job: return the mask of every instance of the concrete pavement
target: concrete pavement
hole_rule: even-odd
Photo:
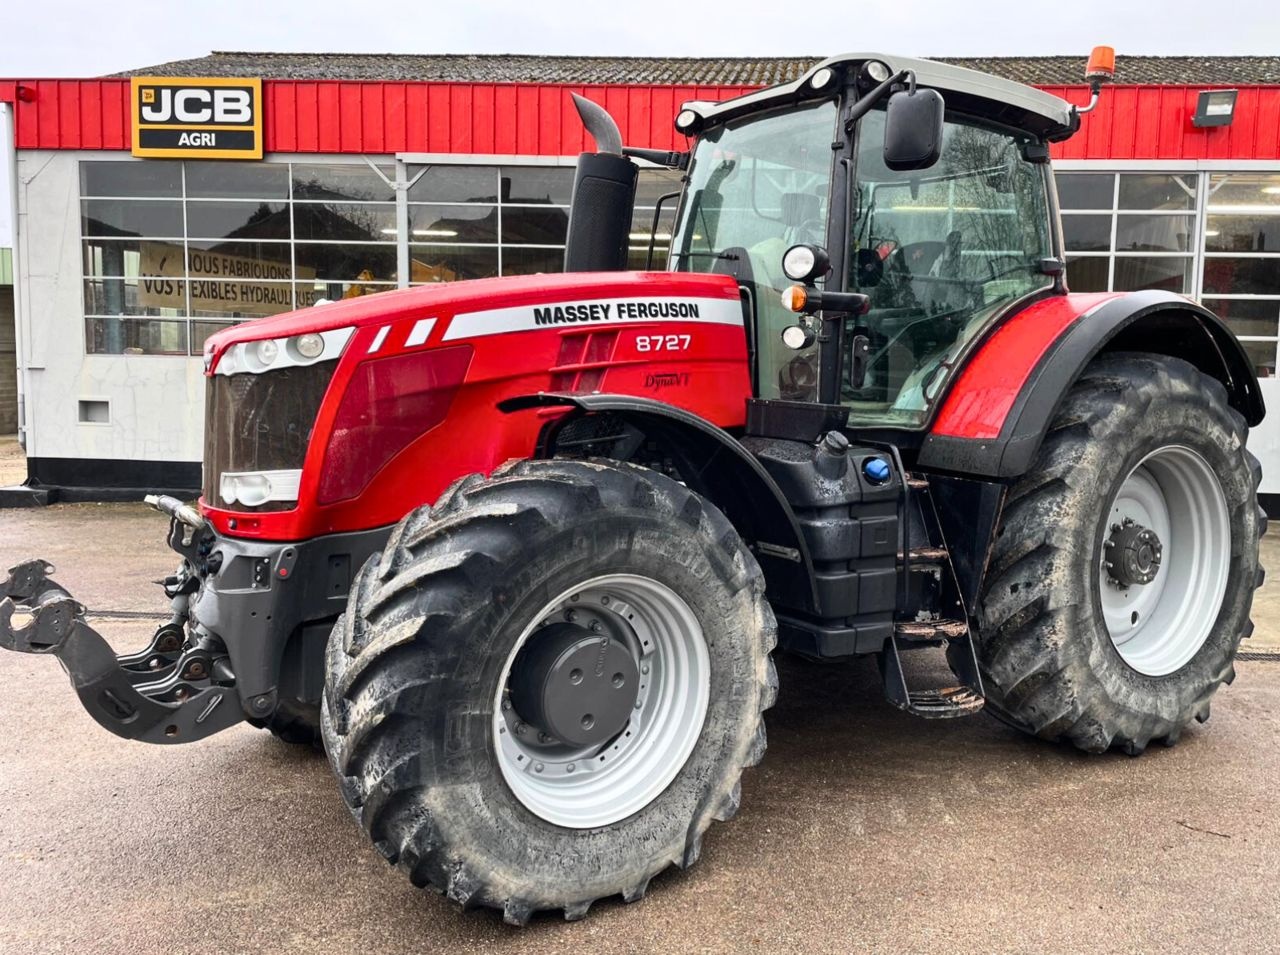
[[[461,913],[440,898],[414,889],[378,857],[344,811],[325,761],[242,725],[202,743],[168,749],[128,743],[103,732],[81,711],[61,669],[50,660],[4,653],[0,658],[0,953],[425,952],[685,951],[918,952],[1269,951],[1280,947],[1275,875],[1280,869],[1280,816],[1273,787],[1280,776],[1280,662],[1241,661],[1238,681],[1215,699],[1212,721],[1141,757],[1092,757],[1024,738],[985,716],[940,724],[907,717],[884,704],[871,662],[827,668],[784,659],[780,703],[768,716],[770,753],[746,779],[738,818],[712,829],[697,867],[658,878],[641,904],[599,903],[583,923],[542,916],[524,931],[510,929],[492,912]],[[160,517],[137,506],[67,505],[42,510],[0,511],[0,564],[37,554],[58,564],[58,578],[92,609],[160,610],[159,591],[148,582],[172,569]],[[1274,581],[1259,604],[1259,630],[1249,649],[1280,645]],[[148,621],[107,618],[96,622],[122,649],[145,641]]]

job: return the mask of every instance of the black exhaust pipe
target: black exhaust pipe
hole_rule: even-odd
[[[627,268],[629,239],[639,167],[622,155],[622,136],[614,120],[602,107],[576,94],[571,94],[584,126],[596,143],[596,152],[579,154],[569,216],[564,267],[566,272],[605,271],[621,271]]]

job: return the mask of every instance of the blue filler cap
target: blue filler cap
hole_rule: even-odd
[[[864,474],[869,481],[876,484],[882,484],[888,481],[891,475],[891,469],[889,463],[882,458],[874,457],[865,461],[863,467]]]

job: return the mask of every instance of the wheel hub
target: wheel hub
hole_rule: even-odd
[[[1121,523],[1112,525],[1112,532],[1105,544],[1106,555],[1105,568],[1110,578],[1121,587],[1128,587],[1135,584],[1149,584],[1155,579],[1160,567],[1162,556],[1162,543],[1154,531],[1139,524],[1128,517]]]
[[[555,623],[541,629],[531,638],[514,665],[510,683],[512,704],[517,715],[544,735],[575,746],[598,746],[622,732],[631,716],[639,694],[639,666],[628,645],[608,633],[569,623]]]
[[[710,657],[698,616],[681,596],[661,581],[637,574],[610,574],[586,580],[546,602],[519,637],[504,667],[494,701],[493,742],[504,779],[517,799],[535,815],[553,824],[579,830],[607,825],[633,814],[657,798],[680,771],[701,736],[710,696]],[[581,670],[580,682],[574,683],[574,669]]]
[[[1214,468],[1197,452],[1184,446],[1166,445],[1151,452],[1130,471],[1108,506],[1109,535],[1101,541],[1098,568],[1098,600],[1107,632],[1120,657],[1135,671],[1154,678],[1173,673],[1193,658],[1209,638],[1226,595],[1231,551],[1231,522],[1223,489]]]

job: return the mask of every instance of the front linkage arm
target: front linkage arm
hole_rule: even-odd
[[[86,709],[99,724],[121,737],[155,743],[189,742],[215,733],[244,718],[225,662],[197,645],[182,649],[186,596],[175,597],[175,620],[160,627],[148,648],[140,653],[117,656],[103,637],[87,624],[83,607],[49,577],[55,568],[43,560],[32,560],[12,568],[0,588],[0,649],[58,656]],[[15,628],[14,612],[30,618]]]

